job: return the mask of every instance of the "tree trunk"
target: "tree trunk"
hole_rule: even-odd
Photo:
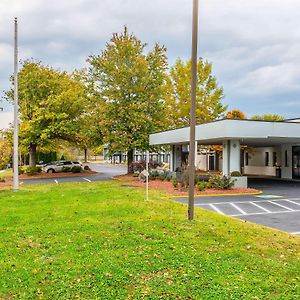
[[[31,167],[35,167],[37,162],[37,153],[36,148],[37,150],[37,145],[35,144],[30,144],[29,147],[29,166]]]
[[[134,150],[129,150],[127,153],[127,164],[128,174],[133,173],[131,169],[130,171],[130,166],[132,163],[133,162]]]
[[[87,150],[85,147],[84,152],[84,162],[87,162]]]

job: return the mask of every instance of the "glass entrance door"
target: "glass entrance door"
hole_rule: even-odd
[[[298,147],[293,147],[293,166],[292,164],[293,172],[293,178],[296,179],[300,179],[300,146],[296,146]]]

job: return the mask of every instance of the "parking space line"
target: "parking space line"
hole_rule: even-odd
[[[223,215],[225,214],[213,204],[209,204],[209,206],[215,210],[217,212]]]
[[[268,213],[270,213],[272,212],[267,209],[261,206],[254,202],[248,202],[255,206],[261,209],[262,210],[263,210]]]
[[[265,199],[266,200],[255,200],[251,201],[251,202],[247,200],[243,201],[235,201],[231,202],[233,201],[221,202],[215,202],[212,204],[216,205],[223,204],[228,204],[232,203],[236,204],[253,203],[266,203],[270,202],[271,200],[269,200]],[[194,205],[197,205],[195,206],[200,205],[200,206],[207,205],[211,205],[208,203],[199,203]],[[276,202],[278,201],[287,200],[285,199],[276,199],[272,200],[272,201]]]
[[[56,184],[58,184],[58,180],[54,179],[56,180],[54,180]]]
[[[290,200],[291,199],[283,199],[286,201],[300,206],[300,203],[295,202]]]
[[[92,182],[92,181],[86,178],[82,178],[88,182]]]
[[[239,207],[233,203],[230,203],[231,207],[232,206],[237,210],[244,215],[248,214]]]
[[[278,206],[288,210],[291,211],[295,211],[295,210],[280,204],[272,201],[268,201],[271,203]]]
[[[248,216],[259,215],[270,214],[285,213],[291,213],[291,211],[290,211],[284,210],[286,211],[281,211],[267,212],[269,213],[265,212],[252,213],[248,213],[247,215],[239,214],[233,215],[229,215],[227,216],[233,217]],[[300,210],[296,210],[293,212],[300,212]]]
[[[300,235],[300,231],[298,232],[291,232],[290,234],[296,235]]]

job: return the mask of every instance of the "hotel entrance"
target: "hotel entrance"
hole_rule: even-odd
[[[292,149],[293,155],[292,167],[293,173],[293,179],[300,179],[300,146],[293,147],[293,151]]]

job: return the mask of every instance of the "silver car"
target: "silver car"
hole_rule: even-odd
[[[52,173],[69,171],[75,166],[80,166],[82,169],[83,170],[82,164],[80,162],[76,161],[58,161],[50,164],[48,164],[42,169],[47,173]]]

